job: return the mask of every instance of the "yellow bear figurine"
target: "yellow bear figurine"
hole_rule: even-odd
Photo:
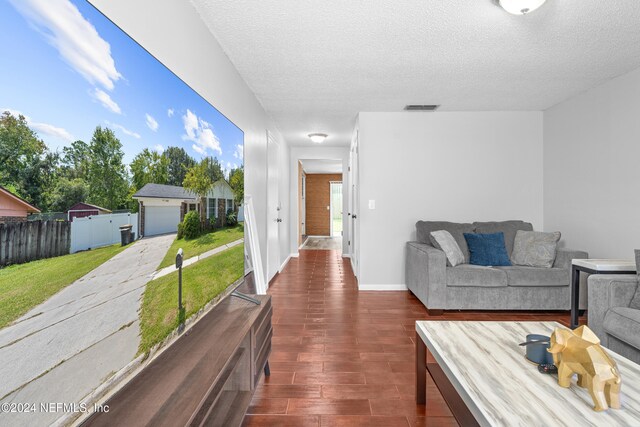
[[[562,387],[569,388],[574,373],[578,375],[578,385],[588,390],[594,402],[596,411],[604,411],[610,407],[616,409],[620,409],[620,400],[621,378],[615,362],[600,345],[600,340],[586,325],[573,330],[557,328],[551,336],[549,352],[553,354],[554,363],[558,368],[558,384]]]

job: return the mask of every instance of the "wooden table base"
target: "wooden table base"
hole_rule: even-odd
[[[431,376],[453,415],[460,426],[479,427],[479,424],[458,393],[453,386],[440,366],[436,362],[427,362],[427,349],[421,337],[416,332],[416,404],[426,404],[427,400],[426,391],[426,377],[427,373]]]

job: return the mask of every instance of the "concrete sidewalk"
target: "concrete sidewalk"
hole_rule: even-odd
[[[239,239],[232,242],[203,253],[197,256],[192,257],[187,259],[183,261],[183,268],[188,266],[198,261],[209,257],[224,251],[238,245],[243,243],[245,239]],[[159,270],[153,275],[153,279],[159,278],[178,270],[174,265]]]
[[[175,238],[173,234],[140,240],[26,314],[11,325],[0,331],[0,403],[10,402],[35,404],[48,403],[77,403],[112,374],[122,368],[136,356],[139,340],[138,312],[145,285],[151,278]],[[0,413],[0,425],[22,426],[48,425],[64,414],[59,411],[49,412],[37,411],[29,414]]]

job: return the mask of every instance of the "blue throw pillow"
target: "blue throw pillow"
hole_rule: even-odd
[[[473,233],[464,233],[464,237],[467,243],[470,254],[470,264],[474,265],[489,266],[512,266],[506,250],[504,234],[501,232],[487,234]]]

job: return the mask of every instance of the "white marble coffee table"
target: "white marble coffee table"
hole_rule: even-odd
[[[627,259],[572,259],[572,266],[571,291],[571,309],[570,326],[573,330],[578,327],[579,308],[580,276],[580,272],[591,274],[631,274],[636,272],[636,267],[635,260]]]
[[[604,412],[594,412],[591,398],[586,390],[577,386],[574,378],[572,386],[568,390],[557,385],[557,377],[539,373],[536,367],[525,359],[525,348],[517,346],[530,333],[550,335],[556,327],[563,327],[556,322],[487,322],[465,321],[417,321],[416,328],[417,403],[424,403],[426,398],[426,369],[430,373],[460,425],[503,426],[640,426],[640,366],[610,351],[617,363],[623,380],[621,398],[623,407],[618,410],[610,409]],[[437,363],[426,362],[426,347]]]

